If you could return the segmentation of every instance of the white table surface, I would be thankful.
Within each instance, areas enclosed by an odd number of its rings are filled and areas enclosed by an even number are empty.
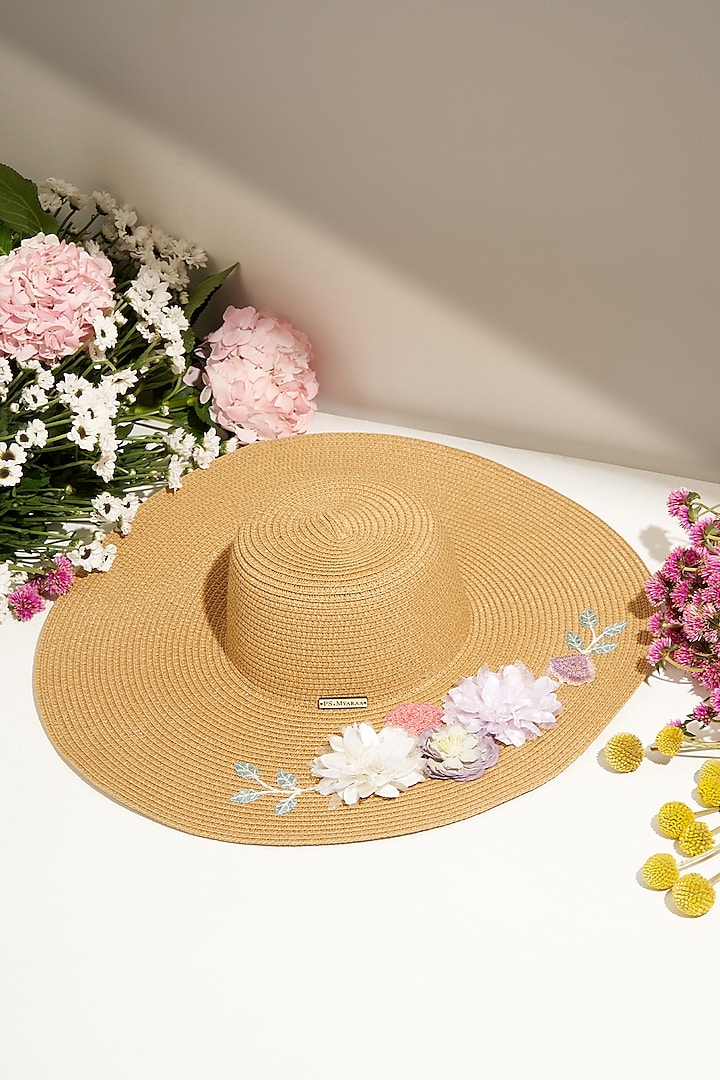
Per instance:
[[[0,1077],[4,1080],[219,1080],[232,1077],[285,1078],[459,1077],[668,1078],[685,1074],[693,1061],[715,1059],[702,1031],[713,1014],[720,950],[720,905],[701,920],[682,919],[635,878],[647,855],[672,847],[652,829],[653,815],[667,799],[690,800],[698,763],[683,758],[661,766],[646,761],[638,773],[620,777],[602,768],[597,757],[609,734],[630,729],[648,743],[665,721],[685,714],[696,700],[686,682],[650,677],[587,753],[550,784],[473,819],[411,836],[361,844],[293,849],[236,846],[185,835],[132,813],[99,794],[63,763],[42,731],[30,689],[33,654],[42,619],[23,624],[7,621],[0,629],[1,860]],[[377,430],[426,437],[478,452],[555,487],[609,522],[654,570],[683,535],[664,510],[667,492],[684,479],[495,446],[324,414],[316,417],[313,431]],[[693,482],[707,501],[720,502],[720,485]]]

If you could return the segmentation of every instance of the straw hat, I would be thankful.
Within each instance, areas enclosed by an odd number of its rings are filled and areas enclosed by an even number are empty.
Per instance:
[[[376,434],[318,434],[253,444],[185,477],[181,491],[156,493],[141,507],[130,535],[117,540],[119,550],[110,574],[89,574],[53,607],[41,634],[34,673],[37,703],[47,733],[60,754],[99,790],[152,819],[194,834],[233,842],[280,845],[337,843],[406,834],[466,818],[534,788],[556,775],[584,751],[632,694],[646,671],[641,640],[648,609],[642,590],[648,571],[624,541],[588,511],[538,482],[473,454],[430,442]],[[315,790],[299,796],[291,813],[283,798],[318,784],[309,767],[333,734],[362,721],[381,731],[387,711],[408,702],[438,704],[451,687],[487,664],[491,670],[520,661],[539,678],[552,658],[568,653],[566,633],[578,629],[578,614],[592,607],[601,627],[628,621],[612,655],[597,657],[597,678],[586,686],[561,685],[556,693],[564,708],[556,725],[522,746],[502,746],[499,761],[479,779],[464,783],[428,778],[391,799],[373,795],[337,809]]]

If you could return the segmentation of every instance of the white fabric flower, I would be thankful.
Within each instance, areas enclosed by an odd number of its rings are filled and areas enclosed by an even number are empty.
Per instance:
[[[563,707],[554,692],[560,685],[545,675],[537,679],[528,668],[519,661],[514,664],[501,667],[498,672],[492,672],[486,665],[478,671],[477,676],[464,679],[443,698],[444,720],[447,724],[460,723],[470,731],[483,735],[491,735],[501,743],[521,746],[526,740],[538,737],[543,730],[554,726]]]
[[[343,728],[342,734],[329,736],[331,752],[321,755],[311,763],[311,774],[321,779],[317,789],[324,795],[338,795],[346,805],[353,806],[360,800],[374,794],[384,798],[395,798],[402,792],[425,779],[425,766],[417,740],[398,727],[386,727],[377,732],[366,722]]]

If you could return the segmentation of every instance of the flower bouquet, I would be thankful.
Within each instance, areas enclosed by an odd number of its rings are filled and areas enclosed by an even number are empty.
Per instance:
[[[687,858],[679,864],[670,853],[651,855],[640,872],[648,888],[671,891],[676,906],[684,915],[697,916],[707,913],[715,901],[714,884],[720,880],[720,873],[710,880],[695,872],[681,876],[681,871],[720,852],[720,843],[713,837],[720,829],[712,829],[700,818],[720,811],[720,761],[716,756],[720,746],[720,520],[719,507],[703,504],[698,493],[683,488],[672,491],[668,498],[668,513],[681,523],[691,543],[673,548],[660,569],[646,583],[646,596],[657,609],[649,619],[648,628],[653,639],[648,651],[648,661],[659,672],[668,664],[690,674],[702,699],[685,718],[670,721],[659,731],[650,749],[665,759],[700,753],[705,758],[697,778],[696,796],[702,810],[696,811],[683,802],[668,802],[658,810],[657,821],[660,832],[676,842],[677,850]],[[614,771],[624,773],[636,771],[646,754],[642,742],[635,734],[621,733],[611,737],[605,748],[606,761]]]
[[[69,588],[76,573],[110,569],[117,547],[106,540],[108,532],[128,533],[141,500],[164,483],[175,491],[187,469],[208,467],[217,455],[254,440],[305,431],[313,415],[317,383],[310,367],[311,349],[303,335],[268,311],[228,308],[221,327],[203,342],[196,334],[196,320],[234,266],[198,281],[196,272],[208,263],[206,253],[194,244],[139,222],[135,211],[101,190],[87,196],[71,185],[51,178],[41,189],[6,165],[0,165],[0,622],[7,613],[26,621]]]

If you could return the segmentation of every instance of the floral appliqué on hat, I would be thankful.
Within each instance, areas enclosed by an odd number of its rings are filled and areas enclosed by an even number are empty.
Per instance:
[[[275,786],[263,782],[255,765],[239,761],[233,765],[238,776],[257,785],[234,794],[229,801],[245,806],[267,795],[280,796],[274,807],[276,817],[292,812],[300,796],[313,792],[329,798],[331,807],[355,807],[371,795],[393,800],[413,786],[430,778],[461,782],[477,780],[499,761],[501,746],[519,747],[554,727],[564,707],[555,694],[560,685],[583,686],[595,680],[596,670],[590,655],[605,655],[617,649],[618,642],[607,640],[619,636],[628,623],[616,621],[597,634],[598,615],[587,607],[579,616],[580,626],[591,634],[590,642],[574,630],[566,633],[566,642],[572,654],[551,658],[543,675],[536,677],[520,660],[492,672],[486,664],[474,675],[461,680],[444,695],[441,706],[425,703],[409,703],[396,707],[386,714],[384,727],[377,731],[367,722],[355,723],[328,737],[328,748],[310,762],[309,771],[320,782],[308,788],[299,788],[296,776],[281,768],[277,773]]]

